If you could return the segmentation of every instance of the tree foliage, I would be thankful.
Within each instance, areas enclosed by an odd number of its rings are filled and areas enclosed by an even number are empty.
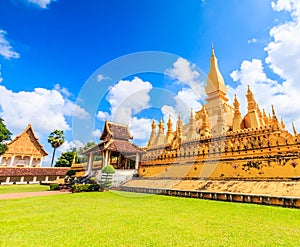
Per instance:
[[[73,150],[72,151],[77,153],[78,159],[78,163],[82,163],[87,162],[87,158],[86,155],[83,155],[83,151],[84,152],[89,149],[95,146],[96,145],[98,145],[94,142],[92,141],[88,142],[82,147],[78,148],[73,148]],[[96,161],[101,160],[101,156],[97,155],[94,156],[94,161]]]
[[[58,158],[56,162],[55,167],[71,167],[72,163],[74,159],[75,156],[75,164],[76,163],[77,163],[76,161],[78,161],[78,157],[77,157],[76,153],[71,151],[72,152],[66,152],[62,153],[60,157]]]
[[[51,132],[48,138],[48,143],[50,143],[53,149],[52,161],[51,162],[51,168],[53,165],[54,158],[55,156],[55,152],[57,148],[61,146],[64,142],[65,138],[64,139],[64,134],[63,130],[53,130],[55,131]]]
[[[12,133],[7,129],[5,124],[3,123],[3,119],[0,118],[0,155],[2,155],[7,149],[7,147],[6,142],[12,139],[11,138]]]

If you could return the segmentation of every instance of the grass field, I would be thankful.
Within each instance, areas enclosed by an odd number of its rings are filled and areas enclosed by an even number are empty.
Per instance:
[[[1,208],[0,215],[0,246],[116,246],[300,246],[300,210],[274,207],[203,200],[162,196],[155,196],[117,192],[91,193],[67,194],[0,201]]]
[[[49,186],[47,186],[36,184],[27,184],[23,185],[1,185],[0,188],[0,194],[13,193],[29,192],[40,191],[44,191],[49,190]]]

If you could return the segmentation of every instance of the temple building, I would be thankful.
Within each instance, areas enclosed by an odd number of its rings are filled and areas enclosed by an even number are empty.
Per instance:
[[[43,158],[48,155],[41,144],[38,139],[35,135],[31,125],[29,124],[23,132],[7,145],[8,149],[4,154],[0,156],[0,167],[42,167]]]
[[[206,87],[207,101],[197,112],[191,110],[189,123],[184,124],[180,114],[176,123],[172,123],[170,117],[167,123],[167,131],[165,131],[165,125],[161,119],[158,124],[153,120],[151,133],[139,171],[139,177],[146,177],[182,178],[186,179],[207,178],[225,179],[232,178],[254,179],[259,178],[266,179],[300,177],[300,136],[293,125],[293,133],[288,132],[283,121],[279,121],[273,106],[271,106],[271,114],[266,114],[265,110],[260,108],[250,87],[245,93],[247,100],[247,112],[245,116],[241,116],[239,99],[235,96],[232,106],[227,97],[227,88],[220,72],[214,50],[210,59],[210,70],[208,74]],[[173,124],[177,126],[173,132]]]
[[[101,169],[106,166],[111,164],[116,169],[135,169],[137,173],[140,162],[140,157],[143,152],[140,148],[133,144],[131,140],[133,139],[129,131],[128,126],[108,121],[105,121],[104,128],[100,137],[101,142],[95,146],[85,151],[83,154],[87,155],[88,159],[87,166],[87,174],[93,173],[93,170]],[[94,156],[99,155],[102,157],[102,161],[96,167],[94,164]]]

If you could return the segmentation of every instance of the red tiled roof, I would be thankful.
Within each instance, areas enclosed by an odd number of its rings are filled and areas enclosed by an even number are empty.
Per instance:
[[[108,141],[104,141],[82,153],[85,154],[100,152],[103,150],[108,150],[125,154],[132,154],[141,153],[143,152],[139,147],[132,143],[127,140],[112,140]]]
[[[143,152],[137,146],[128,141],[124,140],[115,140],[106,148],[109,150],[118,152],[123,153],[129,154],[134,153],[138,153]]]
[[[0,175],[1,177],[10,176],[64,176],[69,169],[70,171],[70,167],[58,168],[17,168],[5,167],[1,167],[0,170]]]

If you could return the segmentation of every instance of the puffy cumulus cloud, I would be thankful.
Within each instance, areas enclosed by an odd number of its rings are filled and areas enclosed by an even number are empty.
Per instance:
[[[143,118],[132,117],[129,123],[129,127],[131,135],[133,135],[134,139],[138,141],[139,143],[139,145],[144,146],[147,144],[148,139],[150,135],[151,129],[151,125],[152,121],[151,119]]]
[[[107,99],[110,104],[111,118],[113,121],[125,124],[128,124],[131,116],[146,108],[150,107],[150,97],[148,93],[152,88],[152,84],[149,82],[145,82],[136,76],[132,81],[126,80],[120,80],[117,84],[110,88],[108,94]]]
[[[205,84],[204,75],[202,75],[200,71],[198,71],[195,64],[191,64],[190,62],[183,58],[178,58],[176,62],[174,63],[172,68],[166,70],[165,73],[167,75],[183,86],[181,90],[177,92],[177,94],[174,98],[176,102],[176,107],[175,105],[176,112],[180,112],[184,120],[187,120],[189,117],[191,108],[198,110],[202,107],[200,101],[206,97],[205,88]]]
[[[205,82],[201,76],[202,76],[198,70],[197,69],[195,64],[192,64],[187,60],[183,58],[179,58],[174,63],[172,68],[166,70],[165,73],[167,75],[171,78],[175,80],[179,83],[189,87],[190,89],[194,91],[194,95],[196,95],[199,100],[203,99],[206,97],[205,88]]]
[[[7,40],[6,35],[7,35],[6,31],[0,29],[0,55],[7,59],[14,58],[19,58],[20,56],[20,54],[14,51],[14,50],[9,41]]]
[[[300,28],[300,1],[288,0],[280,0],[271,3],[274,11],[289,11],[292,20],[273,26],[270,30],[271,41],[266,47],[267,56],[265,60],[266,64],[273,72],[281,77],[282,83],[277,81],[269,80],[263,70],[263,64],[261,60],[254,59],[251,61],[243,61],[240,69],[230,73],[234,81],[239,81],[240,83],[235,90],[230,89],[231,97],[234,92],[239,96],[239,100],[245,102],[245,97],[247,84],[250,85],[257,101],[260,105],[270,111],[270,105],[274,104],[278,116],[283,118],[289,129],[292,121],[300,127],[300,118],[299,114],[300,104],[299,98],[300,88],[298,81],[300,77]]]
[[[25,0],[29,3],[31,3],[36,5],[40,7],[41,8],[45,9],[52,3],[50,2],[54,2],[57,0]]]
[[[105,121],[105,120],[109,119],[110,116],[108,112],[98,111],[98,113],[96,115],[97,119],[101,121]]]
[[[271,104],[272,99],[275,94],[280,92],[281,88],[281,85],[272,80],[269,79],[263,69],[262,61],[257,59],[253,59],[252,61],[243,61],[239,70],[233,71],[230,75],[233,80],[240,83],[235,90],[229,87],[228,94],[230,99],[233,100],[234,94],[236,94],[241,105],[241,110],[243,114],[246,114],[247,108],[247,103],[246,96],[248,85],[249,85],[251,89],[255,96],[255,98],[259,103],[259,105],[263,108],[269,109]]]
[[[97,129],[93,131],[92,130],[91,135],[94,137],[98,137],[99,138],[101,134],[101,133],[100,129]]]
[[[47,134],[55,129],[70,130],[70,126],[65,117],[72,116],[83,118],[89,116],[86,111],[78,106],[69,99],[65,97],[58,91],[54,89],[50,90],[42,88],[35,88],[34,91],[26,91],[14,92],[8,89],[4,86],[0,86],[0,117],[4,119],[7,125],[12,129],[18,132],[24,129],[27,124],[31,123],[36,131],[43,134]]]
[[[109,120],[119,123],[128,125],[132,135],[133,135],[134,139],[138,141],[140,145],[144,145],[149,137],[151,129],[151,120],[146,118],[139,118],[134,115],[147,108],[150,107],[150,98],[149,93],[152,88],[152,84],[150,82],[144,81],[137,77],[132,80],[121,80],[115,85],[110,88],[109,89],[106,99],[110,105],[110,113],[102,111],[98,111],[96,118],[102,121]],[[92,133],[94,134],[98,134],[97,130]]]
[[[57,150],[58,151],[58,155],[59,155],[64,152],[72,151],[73,148],[78,148],[76,149],[83,147],[84,145],[81,141],[77,140],[70,141],[66,140],[65,141]]]
[[[200,110],[201,108],[201,104],[199,101],[198,95],[195,92],[195,91],[190,88],[183,88],[182,90],[178,92],[179,93],[175,96],[176,106],[177,112],[181,112],[180,113],[184,121],[186,121],[189,119],[191,110],[192,108],[195,110]]]
[[[170,116],[171,118],[172,123],[173,121],[173,131],[175,127],[174,122],[175,124],[177,120],[177,116],[175,108],[173,106],[165,105],[161,108],[161,112],[163,113],[163,119],[164,123],[167,123],[169,119]]]

